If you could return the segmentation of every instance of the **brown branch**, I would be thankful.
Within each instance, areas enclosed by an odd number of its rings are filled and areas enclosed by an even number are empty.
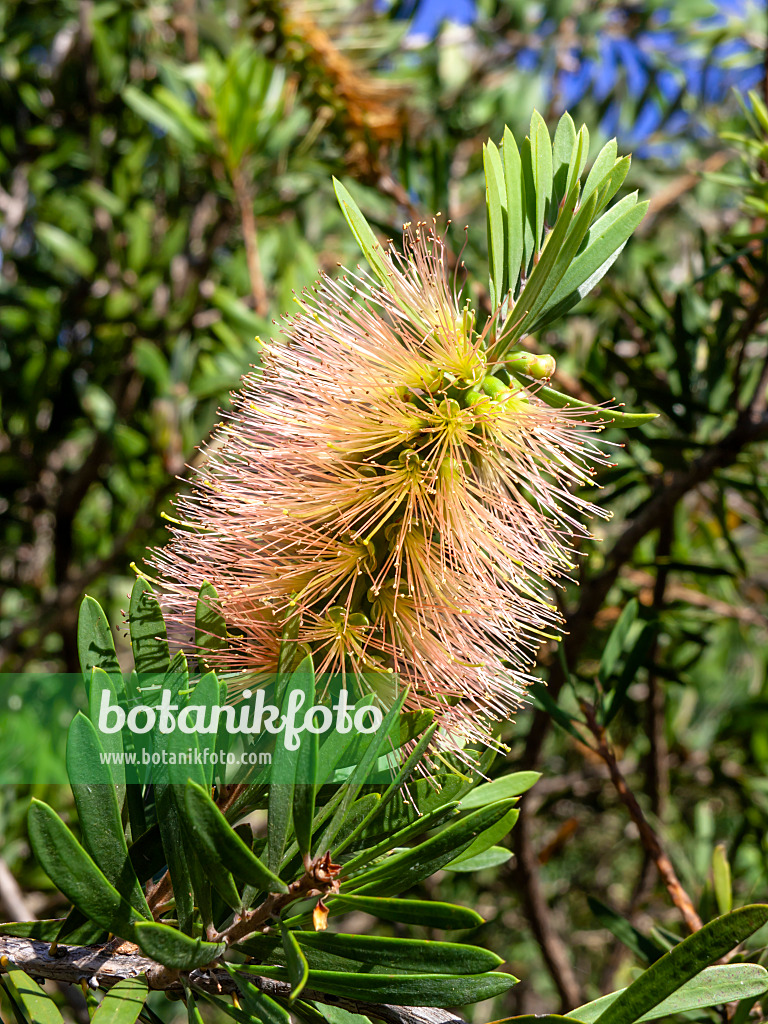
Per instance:
[[[247,264],[256,313],[266,316],[269,306],[267,292],[262,272],[258,243],[256,222],[253,210],[253,196],[239,166],[233,165],[229,169],[241,219]]]
[[[524,805],[513,833],[515,853],[514,878],[522,897],[534,935],[541,949],[547,967],[559,993],[563,1012],[583,1002],[581,991],[569,958],[567,948],[552,922],[550,911],[543,892],[539,872],[539,863],[530,838],[529,816]]]
[[[123,979],[145,975],[150,990],[161,990],[180,995],[184,994],[179,972],[169,972],[157,962],[138,953],[115,953],[109,947],[91,946],[58,946],[54,957],[50,953],[50,944],[42,941],[0,935],[0,973],[14,968],[21,969],[34,978],[52,979],[59,982],[77,984],[84,980],[91,985],[109,989]],[[342,999],[312,990],[303,990],[303,998],[344,1007],[355,1013],[373,1017],[388,1024],[463,1024],[462,1018],[451,1012],[440,1008],[400,1006],[370,1003],[363,1000]],[[237,991],[236,983],[225,969],[195,969],[184,976],[191,988],[219,995],[231,995]],[[248,981],[265,994],[282,998],[290,997],[291,987],[288,983],[248,974]]]
[[[689,930],[693,933],[702,927],[702,922],[677,875],[671,862],[662,847],[659,837],[646,819],[634,794],[630,789],[619,767],[613,749],[606,740],[605,730],[596,720],[593,707],[582,701],[581,706],[589,729],[596,741],[596,751],[606,764],[619,797],[626,807],[639,832],[642,844],[655,864],[673,902],[680,912]]]

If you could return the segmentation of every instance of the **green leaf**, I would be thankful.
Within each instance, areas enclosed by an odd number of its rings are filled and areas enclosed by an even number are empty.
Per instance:
[[[293,800],[292,815],[294,830],[299,850],[303,856],[308,856],[311,852],[316,791],[319,767],[319,735],[305,730],[300,737],[300,745],[296,760],[296,780],[293,790]],[[314,668],[311,655],[307,655],[297,670],[306,680],[305,690],[308,696],[310,706],[314,698],[315,688]]]
[[[182,931],[191,933],[193,929],[194,909],[192,879],[187,858],[188,846],[173,786],[168,781],[159,781],[156,776],[154,788],[156,815],[159,827],[162,845],[173,889],[176,905],[176,917]]]
[[[283,856],[292,818],[293,786],[296,769],[296,752],[286,747],[287,730],[277,735],[270,773],[268,805],[268,826],[267,865],[272,872],[278,871]],[[294,693],[302,697],[301,706],[306,709],[312,705],[315,691],[314,670],[311,657],[306,656],[292,675],[284,691],[281,709],[282,717],[287,719],[289,708],[294,700]]]
[[[51,997],[45,993],[35,981],[22,970],[9,970],[4,979],[13,998],[24,1010],[32,1024],[63,1024],[63,1019]]]
[[[148,995],[147,983],[144,976],[123,979],[109,990],[102,1001],[91,1019],[91,1024],[135,1024]]]
[[[113,637],[106,617],[99,603],[93,598],[86,594],[81,603],[78,617],[77,640],[80,665],[84,677],[89,681],[93,667],[98,667],[115,676],[121,677],[121,672],[116,653]]]
[[[551,297],[546,309],[537,322],[530,325],[529,330],[535,330],[561,315],[588,294],[604,275],[618,256],[629,238],[647,212],[649,202],[637,203],[637,194],[633,193],[620,201],[599,219],[590,229],[586,237],[586,245],[573,261]]]
[[[288,1012],[277,1002],[257,988],[232,966],[225,964],[226,968],[237,983],[242,999],[245,1008],[251,1016],[264,1024],[290,1024],[290,1017]]]
[[[138,578],[132,589],[129,610],[129,627],[136,670],[139,675],[152,675],[165,674],[170,666],[166,629],[159,603],[146,579]]]
[[[488,244],[490,271],[490,300],[492,308],[496,308],[503,298],[505,281],[506,255],[505,232],[506,210],[506,192],[504,184],[504,174],[498,149],[490,139],[483,147],[483,159],[485,175],[486,189]]]
[[[122,91],[122,97],[126,104],[140,117],[149,122],[183,146],[191,149],[194,145],[195,139],[184,124],[164,106],[132,85],[126,85]]]
[[[642,425],[658,417],[656,413],[623,413],[618,410],[612,409],[581,401],[556,391],[548,386],[536,384],[536,396],[550,406],[556,408],[570,408],[583,410],[585,419],[598,419],[606,424],[629,428]],[[513,376],[529,387],[531,381],[523,375],[513,371]]]
[[[494,1024],[579,1024],[578,1019],[570,1016],[554,1014],[527,1014],[506,1018],[494,1022]]]
[[[515,140],[509,128],[505,127],[502,146],[502,154],[506,192],[508,288],[514,295],[520,275],[524,245],[523,236],[524,232],[525,216],[521,159]]]
[[[142,922],[137,924],[135,929],[136,941],[146,955],[168,967],[188,971],[208,964],[222,954],[225,948],[225,943],[212,943],[188,936],[177,929],[157,922]]]
[[[46,804],[33,797],[28,816],[28,826],[31,845],[40,865],[63,894],[80,910],[104,930],[128,939],[134,939],[136,925],[143,919],[121,894],[114,888],[56,813]]]
[[[462,857],[445,865],[444,870],[456,872],[472,872],[498,866],[509,861],[513,853],[508,849],[498,846],[492,846],[482,852],[467,858]]]
[[[109,765],[102,763],[103,750],[94,724],[79,711],[70,725],[66,751],[67,771],[77,807],[85,848],[108,880],[130,903],[142,917],[152,918],[141,885],[130,860],[116,793]]]
[[[542,116],[535,109],[531,119],[530,130],[531,156],[535,187],[536,225],[536,248],[538,249],[542,240],[545,220],[552,192],[552,180],[553,166],[552,147],[549,132]]]
[[[714,848],[712,861],[714,888],[718,909],[721,914],[731,913],[732,908],[732,894],[731,871],[726,850],[725,844],[719,843]]]
[[[195,645],[199,657],[204,661],[206,652],[222,650],[227,644],[227,633],[225,621],[220,611],[218,596],[212,584],[204,582],[201,587],[197,599],[195,617]]]
[[[703,970],[732,950],[746,938],[768,922],[768,905],[757,905],[748,906],[712,921],[674,947],[658,960],[617,997],[597,1018],[600,1024],[633,1024]]]
[[[209,856],[220,864],[221,870],[231,871],[236,878],[267,892],[288,893],[288,887],[278,876],[267,868],[239,837],[211,798],[200,786],[191,781],[185,786],[184,803],[186,814],[186,823],[197,843],[208,851]]]
[[[648,658],[656,633],[656,626],[654,622],[645,624],[627,657],[624,667],[612,691],[610,703],[603,716],[603,725],[607,727],[622,707],[628,691],[629,687],[636,677],[639,669],[648,663]]]
[[[207,672],[196,684],[189,698],[189,703],[205,708],[205,720],[210,721],[211,708],[219,704],[220,696],[220,689],[218,680],[214,672]],[[217,737],[215,733],[197,733],[197,742],[202,756],[207,747],[209,754],[207,760],[203,757],[202,773],[206,785],[210,787],[213,783],[214,769],[214,764],[210,755],[216,749]]]
[[[387,789],[371,811],[347,837],[344,841],[335,845],[334,850],[336,856],[349,846],[355,838],[364,833],[367,826],[378,819],[381,813],[395,796],[402,794],[402,788],[409,780],[413,772],[422,762],[422,758],[438,728],[439,723],[432,723],[424,734],[414,746],[402,767]]]
[[[342,998],[351,998],[358,1002],[363,992],[367,1002],[376,1003],[445,1007],[461,1006],[500,995],[519,981],[511,975],[499,972],[454,977],[430,974],[394,974],[382,975],[366,974],[310,970],[307,988]],[[280,979],[287,978],[283,968],[258,966],[253,968],[241,968],[242,971]]]
[[[587,198],[602,183],[606,176],[614,167],[617,161],[617,142],[615,138],[605,144],[596,157],[585,182],[583,192],[583,198]]]
[[[345,819],[349,809],[360,791],[376,761],[379,753],[392,732],[392,727],[397,721],[407,694],[405,690],[394,703],[385,716],[377,733],[366,738],[368,745],[360,760],[344,785],[343,796],[334,815],[318,843],[318,852],[323,853],[329,850]]]
[[[467,849],[450,863],[459,863],[466,860],[468,861],[475,858],[497,844],[500,840],[507,836],[519,817],[519,810],[513,807],[498,821],[479,835]]]
[[[470,929],[484,923],[484,919],[473,909],[442,902],[363,896],[343,894],[329,898],[328,903],[334,912],[364,912],[383,920],[420,925],[448,930]]]
[[[286,957],[286,962],[291,988],[290,1002],[294,1001],[298,997],[305,986],[307,981],[309,969],[307,961],[301,949],[295,933],[288,928],[284,928],[282,932],[282,942]]]
[[[345,187],[334,176],[332,180],[335,193],[343,214],[374,274],[385,289],[390,292],[397,303],[415,323],[426,327],[419,313],[408,304],[394,287],[391,279],[392,269],[382,255],[382,247],[356,203]]]
[[[459,812],[458,803],[452,802],[421,815],[414,815],[414,820],[402,828],[395,826],[387,830],[387,815],[386,811],[376,826],[376,834],[383,830],[385,837],[373,846],[364,849],[345,864],[343,873],[347,876],[380,856],[388,854],[394,847],[406,845],[413,838],[441,825],[450,818],[457,817]]]
[[[529,771],[508,774],[492,781],[475,787],[465,796],[461,797],[460,806],[462,811],[470,810],[490,804],[499,800],[518,796],[530,789],[541,777],[541,773]]]
[[[756,997],[768,991],[768,971],[760,965],[745,963],[704,968],[699,974],[638,1019],[638,1023],[726,1004],[739,1000]],[[600,998],[571,1011],[569,1015],[587,1024],[592,1023],[627,990],[623,989]]]
[[[564,196],[568,194],[572,182],[568,183],[568,175],[571,158],[575,149],[577,136],[575,126],[570,114],[566,111],[561,117],[556,129],[552,147],[553,179],[553,189],[550,222],[554,223],[557,216],[557,207]]]
[[[642,960],[652,964],[661,957],[665,950],[657,945],[649,938],[637,929],[624,917],[596,898],[588,896],[587,901],[590,909],[602,926],[606,928]]]
[[[472,812],[417,847],[395,854],[345,883],[347,888],[352,888],[361,895],[376,895],[385,896],[395,892],[401,892],[439,869],[469,849],[475,840],[505,818],[513,807],[515,801],[509,800],[495,803]]]
[[[52,252],[53,256],[74,271],[81,277],[88,279],[93,277],[97,264],[97,256],[79,240],[59,227],[51,224],[39,222],[34,226],[34,232],[39,242]]]
[[[115,683],[118,677],[109,675],[102,667],[94,667],[92,671],[89,690],[89,717],[94,726],[98,723],[103,694],[107,693],[110,706],[116,706],[122,702]],[[106,733],[99,731],[97,735],[103,752],[113,755],[110,767],[111,777],[117,788],[118,803],[121,810],[125,799],[126,771],[122,757],[123,749],[122,732]]]
[[[573,233],[569,234],[579,195],[579,182],[575,181],[561,210],[554,228],[547,237],[539,258],[526,282],[514,307],[507,317],[502,332],[507,346],[514,339],[523,335],[547,303],[566,271],[571,259],[571,250],[577,248],[585,232],[594,207],[594,201],[590,201],[578,212],[577,223],[580,219],[583,225],[579,228],[575,223]],[[580,230],[581,237],[576,238]],[[507,333],[507,325],[511,328]],[[566,246],[569,251],[564,253]]]
[[[627,637],[638,616],[639,606],[637,599],[632,598],[623,609],[607,640],[602,654],[598,671],[598,678],[604,687],[612,675],[623,652]]]
[[[294,932],[301,945],[320,950],[354,961],[396,969],[400,967],[426,973],[461,974],[478,974],[493,970],[504,961],[495,954],[482,948],[464,944],[372,936],[309,931]]]

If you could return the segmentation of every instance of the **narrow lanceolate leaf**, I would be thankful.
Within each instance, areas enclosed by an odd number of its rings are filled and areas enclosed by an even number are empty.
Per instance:
[[[110,674],[101,667],[93,667],[89,691],[89,718],[95,726],[98,722],[103,701],[108,701],[111,708],[118,705],[117,677]],[[112,778],[117,788],[118,805],[122,808],[125,796],[126,771],[122,756],[123,750],[123,743],[121,731],[108,733],[99,730],[99,739],[104,753],[112,755],[110,769]],[[114,727],[115,722],[104,723]]]
[[[520,275],[524,245],[523,236],[525,219],[521,159],[514,137],[508,127],[504,131],[502,151],[506,197],[507,219],[507,237],[508,287],[514,296]]]
[[[288,1011],[273,999],[260,991],[241,974],[228,964],[224,964],[226,968],[237,983],[245,1009],[250,1016],[244,1018],[250,1024],[255,1020],[260,1021],[264,1024],[290,1024],[290,1017]]]
[[[483,918],[473,909],[437,901],[428,901],[349,895],[333,896],[329,903],[334,912],[340,911],[347,912],[351,911],[368,913],[380,919],[401,923],[421,925],[446,930],[454,930],[474,928],[485,922]]]
[[[641,222],[648,208],[648,202],[637,203],[637,194],[633,193],[620,201],[600,218],[587,233],[587,245],[574,259],[552,296],[543,315],[529,329],[534,330],[567,311],[589,292],[608,270],[633,232]]]
[[[387,895],[402,891],[441,868],[467,850],[476,838],[505,817],[515,804],[513,800],[499,802],[477,810],[446,828],[442,832],[416,847],[394,855],[345,883],[345,888],[352,889],[362,895]]]
[[[184,796],[184,804],[186,812],[186,823],[196,842],[206,849],[211,857],[219,862],[223,871],[231,871],[235,877],[262,890],[278,893],[287,893],[288,887],[281,879],[256,857],[231,826],[208,794],[200,786],[188,781]]]
[[[494,309],[502,300],[505,286],[506,250],[505,226],[506,218],[506,189],[504,183],[504,174],[498,149],[491,140],[483,148],[483,155],[486,189],[488,244],[490,277],[490,297],[491,305]]]
[[[536,248],[540,246],[542,239],[546,214],[548,209],[552,191],[552,146],[548,129],[544,120],[538,112],[533,112],[530,127],[531,157],[535,183],[536,231]]]
[[[759,964],[746,963],[708,967],[638,1019],[638,1023],[703,1009],[708,1007],[725,1005],[738,1000],[754,998],[763,994],[768,990],[768,971]],[[608,1007],[614,1003],[625,990],[621,990],[602,997],[570,1012],[569,1016],[588,1024],[593,1024]]]
[[[207,672],[195,686],[190,696],[189,703],[204,708],[205,721],[210,721],[211,708],[219,703],[220,691],[218,681],[215,672]],[[197,733],[196,737],[198,746],[201,752],[201,758],[204,762],[202,768],[205,784],[210,787],[213,783],[214,765],[211,755],[215,749],[217,737],[215,733]],[[209,752],[207,757],[203,756],[207,747]]]
[[[572,408],[582,410],[585,418],[598,419],[605,423],[627,428],[641,425],[658,417],[656,413],[624,413],[618,410],[581,401],[559,392],[550,387],[542,385],[536,385],[536,395],[549,406],[557,408]],[[530,386],[530,381],[522,374],[514,372],[513,375],[523,383]]]
[[[395,796],[402,793],[402,787],[407,783],[416,767],[421,763],[422,757],[439,726],[439,723],[433,723],[414,746],[402,767],[376,805],[342,842],[337,842],[334,847],[335,854],[340,853],[379,818],[381,813]]]
[[[136,670],[139,675],[152,675],[165,674],[170,666],[166,629],[159,604],[149,583],[143,579],[138,579],[132,588],[129,610],[129,626]]]
[[[319,769],[319,735],[305,730],[300,737],[300,746],[296,758],[296,777],[293,793],[292,815],[297,843],[302,856],[308,856],[311,852],[316,789]],[[311,701],[314,695],[315,685],[314,668],[311,656],[307,656],[296,671],[307,677],[306,689]]]
[[[333,841],[339,832],[349,810],[369,775],[383,746],[390,735],[405,702],[407,692],[403,692],[386,714],[378,731],[374,735],[365,738],[369,741],[365,751],[343,788],[343,796],[333,817],[326,828],[318,845],[318,852],[323,853],[331,849]]]
[[[225,943],[210,943],[186,935],[177,929],[160,923],[152,922],[142,922],[137,924],[135,929],[136,941],[146,955],[168,967],[188,971],[208,964],[225,950]]]
[[[294,932],[286,928],[282,931],[282,942],[286,958],[286,965],[291,985],[291,992],[290,1001],[294,1001],[298,997],[305,986],[307,981],[309,969],[307,961]]]
[[[512,808],[502,818],[480,834],[463,852],[450,863],[454,863],[475,858],[489,849],[505,838],[516,822],[519,816],[519,810]]]
[[[719,843],[713,851],[713,875],[715,895],[719,911],[722,915],[732,911],[732,892],[731,871],[726,849],[724,843]]]
[[[141,916],[148,918],[152,916],[129,857],[116,792],[109,765],[102,763],[103,751],[96,729],[90,720],[79,711],[69,728],[66,755],[67,771],[77,807],[85,847],[110,883],[126,898]]]
[[[147,983],[144,976],[123,979],[109,990],[102,1001],[91,1019],[91,1024],[134,1024],[145,1003],[148,993]]]
[[[465,944],[372,936],[322,932],[301,931],[293,933],[300,944],[358,962],[380,965],[390,968],[400,968],[427,973],[460,974],[477,974],[493,970],[503,962],[496,954],[481,948]]]
[[[625,606],[609,636],[602,653],[598,673],[598,678],[604,687],[612,675],[623,652],[628,634],[638,616],[639,606],[637,599],[632,599]]]
[[[507,343],[527,332],[529,324],[533,322],[556,288],[566,269],[568,262],[567,258],[561,258],[561,253],[566,242],[578,199],[579,183],[575,181],[566,199],[554,228],[548,237],[539,258],[514,307],[505,321],[505,329],[509,324],[511,331],[503,337]],[[586,215],[586,223],[591,213],[591,209],[581,209],[579,216]]]
[[[617,142],[615,138],[604,145],[595,159],[585,182],[583,192],[584,199],[588,197],[599,185],[613,168],[617,161]]]
[[[296,768],[296,751],[286,747],[288,733],[286,729],[276,737],[269,782],[267,864],[272,873],[278,870],[284,853],[292,819],[293,790]],[[306,709],[313,704],[315,685],[311,656],[303,660],[285,688],[282,700],[281,712],[284,718],[289,717],[289,708],[297,705],[293,703],[301,698],[300,708]]]
[[[227,634],[225,621],[219,609],[217,594],[212,584],[204,581],[199,592],[196,606],[195,621],[195,646],[199,657],[204,660],[207,652],[220,650],[226,646],[227,640]]]
[[[658,960],[626,989],[596,1018],[601,1024],[633,1024],[702,971],[732,950],[746,938],[768,922],[768,905],[757,904],[748,906],[718,918],[707,924],[673,948]]]
[[[460,804],[462,811],[475,809],[503,799],[508,799],[522,794],[532,787],[541,776],[541,772],[525,771],[508,774],[488,783],[477,786],[461,799]]]
[[[334,191],[345,218],[377,279],[384,288],[391,293],[398,304],[413,320],[417,325],[423,322],[416,310],[411,307],[393,285],[391,269],[382,254],[382,247],[364,216],[348,191],[337,179],[333,178]]]
[[[106,617],[99,603],[93,598],[87,595],[83,598],[78,616],[77,639],[79,659],[82,673],[86,680],[90,680],[91,672],[95,666],[120,679],[121,673],[116,654],[113,637]]]
[[[310,970],[307,985],[309,989],[344,998],[397,1005],[448,1007],[466,1005],[496,996],[510,989],[519,980],[511,975],[495,971],[477,975],[450,976],[431,974],[394,974],[380,975]],[[282,980],[288,979],[284,968],[259,966],[240,970]]]
[[[473,872],[496,867],[509,861],[512,856],[512,852],[506,848],[498,846],[491,846],[485,850],[471,857],[462,857],[448,863],[444,870],[462,873]]]
[[[105,930],[128,939],[134,939],[136,924],[144,919],[111,884],[56,813],[46,804],[33,798],[28,817],[29,835],[33,850],[41,866],[61,892],[84,914]]]
[[[63,1019],[51,997],[45,993],[35,981],[22,970],[10,970],[4,977],[9,993],[17,1005],[21,1007],[32,1024],[63,1024]]]
[[[549,221],[554,224],[557,214],[557,207],[569,190],[568,174],[570,163],[576,144],[577,135],[574,123],[567,110],[561,117],[555,132],[552,147],[552,159],[553,189]]]

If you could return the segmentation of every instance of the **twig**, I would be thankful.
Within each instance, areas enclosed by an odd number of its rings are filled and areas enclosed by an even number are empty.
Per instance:
[[[145,975],[149,989],[183,994],[183,987],[177,973],[174,978],[156,961],[137,953],[117,953],[99,946],[59,946],[54,956],[50,956],[50,944],[46,942],[9,936],[0,936],[0,959],[0,972],[17,967],[32,976],[66,983],[79,984],[83,978],[107,990],[123,979]],[[304,990],[303,997],[315,1001],[341,1006],[355,1013],[373,1017],[388,1024],[464,1024],[462,1019],[450,1011],[438,1008],[401,1006],[377,1004],[355,999],[342,999],[311,990]],[[195,969],[184,976],[191,987],[216,994],[231,994],[237,992],[237,985],[228,972],[222,969]],[[265,994],[285,998],[292,992],[288,983],[248,974],[248,981]]]
[[[262,272],[258,244],[256,221],[253,210],[253,196],[239,166],[233,164],[229,169],[241,219],[247,264],[256,313],[266,315],[269,306],[266,288]]]
[[[513,833],[516,859],[514,873],[534,935],[539,944],[548,969],[560,996],[563,1012],[583,1002],[580,988],[572,967],[565,944],[552,923],[550,911],[543,893],[539,873],[539,863],[531,842],[528,817],[524,805]]]
[[[689,930],[693,933],[702,927],[702,922],[696,911],[690,898],[679,880],[672,864],[662,847],[658,836],[646,819],[640,806],[619,768],[613,748],[607,742],[604,729],[596,720],[593,707],[582,701],[581,706],[589,729],[596,741],[596,751],[608,767],[614,785],[621,800],[627,808],[632,819],[638,829],[643,846],[653,860],[674,904],[679,910]]]

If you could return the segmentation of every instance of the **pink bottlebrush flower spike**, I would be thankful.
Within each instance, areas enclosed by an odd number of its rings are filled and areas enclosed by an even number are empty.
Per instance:
[[[536,396],[536,385],[508,384],[487,357],[485,334],[475,331],[475,314],[448,283],[443,240],[431,224],[405,228],[402,253],[382,253],[390,288],[385,291],[365,276],[325,279],[299,302],[300,314],[286,323],[285,336],[266,345],[263,371],[248,376],[211,443],[192,496],[179,501],[185,527],[176,526],[172,542],[152,556],[172,617],[191,628],[199,586],[207,580],[216,588],[225,620],[234,634],[228,649],[205,656],[215,668],[252,673],[274,673],[284,620],[299,613],[298,641],[311,647],[317,672],[341,673],[356,696],[373,691],[385,705],[399,686],[411,684],[408,709],[432,708],[442,724],[444,746],[455,749],[470,741],[491,742],[493,721],[506,718],[521,702],[536,649],[557,628],[558,617],[547,590],[573,567],[572,537],[587,534],[577,515],[603,512],[572,494],[605,459],[591,439],[598,427],[573,409],[552,409]]]

